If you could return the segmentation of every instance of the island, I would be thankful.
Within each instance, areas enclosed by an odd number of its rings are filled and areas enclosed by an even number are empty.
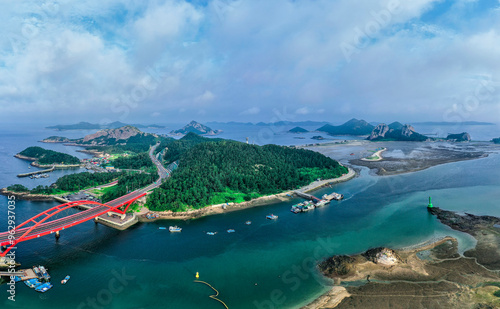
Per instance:
[[[359,120],[354,118],[339,126],[335,126],[327,124],[317,129],[317,131],[328,133],[330,135],[368,135],[374,130],[374,126],[363,120]]]
[[[330,179],[339,177],[349,172],[347,168],[341,165],[336,161],[319,153],[307,150],[275,145],[258,146],[229,140],[204,138],[193,133],[189,133],[179,140],[173,141],[166,144],[167,150],[163,157],[164,164],[169,165],[175,163],[178,167],[164,183],[149,196],[147,203],[150,210],[178,212],[201,209],[207,206],[228,203],[239,203],[261,197],[297,189],[318,179]]]
[[[497,308],[500,304],[500,252],[498,247],[499,239],[500,218],[468,214],[462,215],[430,206],[427,211],[452,228],[472,235],[477,241],[475,248],[465,252],[463,257],[457,253],[457,240],[449,236],[429,241],[425,243],[407,248],[393,250],[385,247],[374,248],[362,253],[349,256],[343,255],[333,256],[319,263],[319,268],[324,276],[334,279],[337,284],[331,290],[303,309],[332,308],[357,308],[369,303],[371,308],[444,308]],[[358,284],[341,284],[350,282]]]
[[[496,144],[500,144],[500,138],[496,138],[492,139],[492,142]]]
[[[299,126],[293,128],[288,131],[290,133],[308,133],[309,131],[301,127],[297,127]]]
[[[322,136],[314,136],[312,137],[311,138],[311,139],[318,140],[322,140],[326,139]]]
[[[77,157],[67,154],[50,150],[45,149],[41,147],[33,146],[34,147],[29,147],[14,156],[17,158],[30,161],[33,161],[32,165],[41,167],[54,165],[63,166],[68,165],[72,166],[77,165],[79,167],[80,161]]]
[[[95,124],[87,122],[80,122],[76,124],[60,125],[48,126],[47,129],[53,129],[58,131],[69,130],[87,130],[114,129],[125,126],[130,125],[139,128],[165,128],[164,126],[152,124],[151,125],[131,124],[126,124],[118,121],[104,124]]]
[[[200,135],[217,135],[223,132],[221,131],[223,130],[213,130],[210,128],[202,124],[195,121],[191,121],[191,122],[182,128],[177,130],[174,130],[170,132],[171,134],[180,135],[184,135],[190,133],[194,133]]]
[[[464,133],[454,134],[449,134],[446,139],[446,140],[456,142],[470,142],[471,140],[470,134],[466,132],[462,132]]]
[[[430,138],[415,131],[415,130],[412,126],[407,124],[403,125],[398,122],[394,122],[389,125],[383,123],[376,126],[371,133],[367,140],[374,141],[424,141],[431,140]]]

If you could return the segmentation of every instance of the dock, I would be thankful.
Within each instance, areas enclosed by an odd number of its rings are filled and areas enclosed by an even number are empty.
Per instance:
[[[306,199],[316,201],[320,201],[321,199],[310,194],[308,194],[304,192],[297,190],[293,192],[296,194],[296,195]]]
[[[53,166],[49,169],[41,170],[27,173],[19,174],[16,176],[21,178],[23,177],[26,177],[39,174],[46,173],[54,171],[55,167],[56,166]]]
[[[20,281],[27,281],[25,280],[35,279],[39,277],[34,273],[35,272],[31,269],[22,269],[24,270],[19,270],[15,272],[11,272],[5,271],[0,272],[0,276],[4,277],[17,276],[22,280]]]

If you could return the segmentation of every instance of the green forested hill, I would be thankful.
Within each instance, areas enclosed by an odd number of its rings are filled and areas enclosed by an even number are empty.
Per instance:
[[[28,157],[36,158],[40,164],[79,164],[80,160],[76,157],[71,155],[50,150],[34,146],[36,147],[29,147],[18,154]]]
[[[198,139],[177,140],[175,146],[169,145],[169,149],[165,155],[166,162],[179,159],[179,167],[164,184],[148,197],[148,204],[151,210],[170,210],[179,211],[184,210],[189,206],[200,208],[212,204],[227,202],[247,200],[262,195],[272,194],[300,187],[309,183],[318,178],[335,178],[347,173],[347,169],[334,160],[316,152],[305,150],[273,145],[259,146],[226,140]],[[173,154],[168,153],[173,150]]]

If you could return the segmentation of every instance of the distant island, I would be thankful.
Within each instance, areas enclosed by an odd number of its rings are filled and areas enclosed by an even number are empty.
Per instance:
[[[110,129],[114,129],[129,125],[118,121],[106,124],[95,124],[87,122],[80,122],[76,124],[49,126],[45,128],[52,129],[60,131],[67,130],[79,130]],[[163,126],[153,124],[151,125],[132,124],[130,125],[139,128],[166,128]]]
[[[471,141],[470,133],[469,135],[467,132],[462,132],[464,133],[454,134],[449,134],[446,139],[446,140],[450,141],[459,142],[467,142]]]
[[[371,141],[424,141],[431,140],[431,138],[416,132],[412,126],[407,124],[403,125],[398,122],[394,122],[389,125],[384,124],[380,124],[375,127],[367,139]]]
[[[36,147],[29,147],[25,149],[19,153],[14,156],[17,158],[30,161],[34,161],[34,165],[55,165],[53,164],[62,165],[73,165],[80,164],[80,161],[77,157],[67,154],[50,150],[34,146]]]
[[[182,128],[177,130],[174,130],[169,133],[174,134],[183,134],[194,133],[200,135],[217,135],[223,132],[221,131],[223,130],[212,130],[211,128],[204,125],[195,121],[191,121],[191,122]]]
[[[332,126],[334,125],[327,124],[317,129],[317,131],[328,133],[330,135],[369,135],[375,127],[364,120],[359,120],[354,118],[341,125],[337,126]]]
[[[293,133],[305,133],[309,132],[309,131],[301,127],[297,127],[299,126],[295,127],[289,130],[288,132]]]
[[[274,194],[289,190],[295,189],[310,183],[319,178],[324,179],[336,178],[348,173],[348,169],[332,159],[314,151],[274,145],[258,146],[229,140],[205,138],[191,132],[179,140],[167,142],[167,150],[162,158],[166,165],[178,161],[178,167],[169,179],[165,182],[149,196],[147,201],[149,209],[157,211],[169,210],[175,212],[201,208],[210,205],[234,202],[238,203],[251,200],[260,196]]]
[[[492,142],[496,144],[500,144],[500,138],[496,138],[492,139]]]
[[[474,126],[475,125],[495,125],[494,123],[488,122],[469,121],[465,121],[463,122],[414,122],[411,124],[416,125],[434,125],[447,126],[466,125]]]
[[[314,136],[312,137],[311,138],[311,139],[318,140],[322,140],[326,139],[322,136]]]

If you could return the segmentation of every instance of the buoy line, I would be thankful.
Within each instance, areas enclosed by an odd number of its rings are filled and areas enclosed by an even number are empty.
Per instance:
[[[216,292],[216,294],[214,295],[210,295],[209,297],[223,304],[226,309],[229,309],[227,305],[221,300],[217,298],[219,294],[218,290],[217,290],[212,286],[208,283],[203,281],[198,280],[194,280],[194,282],[199,283],[200,283],[204,284],[208,286]]]

